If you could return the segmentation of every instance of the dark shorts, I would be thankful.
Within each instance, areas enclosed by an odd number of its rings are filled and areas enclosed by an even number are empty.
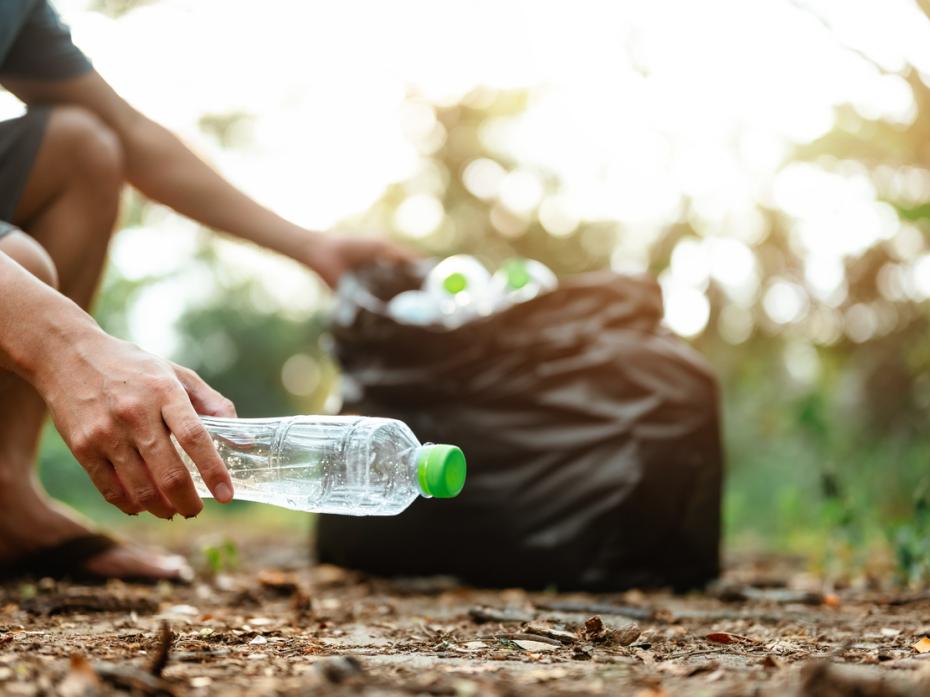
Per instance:
[[[44,135],[50,111],[50,107],[34,107],[29,109],[25,115],[14,119],[0,121],[0,221],[8,221],[12,219],[35,160]],[[8,233],[7,226],[0,224],[0,237]]]

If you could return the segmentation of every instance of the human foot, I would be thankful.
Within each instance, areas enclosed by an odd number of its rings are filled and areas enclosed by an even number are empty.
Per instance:
[[[90,574],[102,578],[113,578],[157,581],[162,580],[189,582],[193,577],[193,571],[183,557],[167,553],[163,551],[130,543],[120,542],[116,546],[95,556],[84,565],[84,569]]]
[[[30,482],[26,485],[8,486],[0,485],[0,570],[14,568],[20,563],[62,543],[88,535],[91,527],[71,510],[47,497],[36,482]],[[74,571],[101,578],[115,578],[160,581],[189,581],[193,574],[189,566],[182,557],[121,541],[94,555]],[[29,569],[23,568],[23,574],[28,573]]]

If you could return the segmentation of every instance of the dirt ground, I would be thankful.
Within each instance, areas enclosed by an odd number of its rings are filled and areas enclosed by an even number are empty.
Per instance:
[[[476,590],[442,578],[387,581],[366,577],[334,567],[308,565],[302,539],[289,546],[275,540],[256,539],[240,546],[236,570],[200,579],[186,587],[142,587],[117,583],[96,587],[41,581],[0,586],[0,694],[82,696],[121,694],[152,695],[446,695],[464,697],[487,695],[861,695],[930,695],[930,641],[918,642],[930,629],[930,594],[845,589],[825,594],[822,584],[791,559],[735,563],[720,584],[704,594],[677,596],[660,592],[593,595]]]

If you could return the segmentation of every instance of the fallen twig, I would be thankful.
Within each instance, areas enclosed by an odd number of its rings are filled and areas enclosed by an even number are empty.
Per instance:
[[[167,621],[162,620],[160,624],[160,641],[155,655],[149,667],[149,672],[156,677],[160,677],[170,658],[170,650],[174,640],[174,635]]]
[[[557,612],[587,614],[618,615],[641,621],[649,621],[655,617],[655,610],[648,608],[625,605],[617,605],[605,603],[587,603],[572,601],[556,601],[552,602],[535,603],[538,608]]]
[[[504,623],[519,623],[532,621],[535,617],[532,613],[518,609],[510,608],[505,608],[501,609],[483,606],[480,606],[469,609],[468,613],[470,618],[477,623],[493,622]]]

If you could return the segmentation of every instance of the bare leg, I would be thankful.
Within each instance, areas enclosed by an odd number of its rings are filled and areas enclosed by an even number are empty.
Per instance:
[[[52,111],[49,126],[13,221],[31,234],[32,238],[16,233],[0,240],[0,249],[47,283],[54,285],[85,309],[90,306],[103,268],[108,244],[118,210],[119,195],[123,180],[122,155],[117,138],[95,116],[70,106]],[[89,527],[72,511],[51,501],[38,483],[34,468],[38,439],[46,414],[44,403],[30,385],[9,374],[0,374],[0,561],[77,536]],[[132,546],[120,546],[93,559],[87,565],[88,570],[102,575],[170,578],[179,575],[180,559],[148,552]]]

